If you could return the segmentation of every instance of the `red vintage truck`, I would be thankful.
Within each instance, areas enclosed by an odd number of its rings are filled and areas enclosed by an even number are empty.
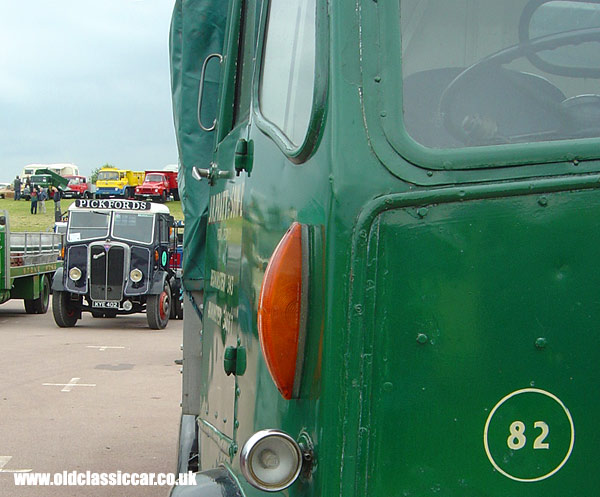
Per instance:
[[[179,200],[177,177],[177,171],[161,170],[156,171],[146,171],[143,184],[135,187],[135,195],[136,199],[147,199],[165,202],[171,197],[175,200]]]
[[[88,183],[86,177],[77,175],[68,175],[64,176],[69,180],[67,187],[63,191],[63,198],[92,198],[93,194],[93,185],[90,183]]]

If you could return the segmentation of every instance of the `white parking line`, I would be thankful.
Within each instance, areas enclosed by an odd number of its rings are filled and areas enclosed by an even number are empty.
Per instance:
[[[0,473],[19,473],[30,472],[33,470],[31,469],[23,469],[15,470],[3,469],[12,458],[12,456],[0,456]]]
[[[104,351],[108,349],[123,349],[126,347],[120,346],[87,346],[87,348],[95,348],[99,350],[100,351]]]
[[[63,386],[64,388],[60,390],[63,392],[69,392],[71,391],[73,387],[94,387],[97,385],[95,384],[82,384],[78,383],[80,379],[81,378],[72,378],[67,384],[49,383],[43,383],[43,386]]]

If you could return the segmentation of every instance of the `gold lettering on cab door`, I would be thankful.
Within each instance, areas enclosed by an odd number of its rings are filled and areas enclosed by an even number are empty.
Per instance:
[[[243,184],[233,186],[230,190],[225,190],[210,197],[209,214],[208,223],[212,224],[236,218],[241,218],[243,213],[242,209],[245,183]]]

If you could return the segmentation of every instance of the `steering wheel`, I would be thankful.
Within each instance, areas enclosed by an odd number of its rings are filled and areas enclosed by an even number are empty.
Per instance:
[[[485,116],[477,116],[461,115],[456,102],[469,86],[477,83],[478,79],[487,74],[489,75],[500,70],[502,65],[509,63],[516,59],[530,55],[545,50],[552,50],[563,46],[580,44],[591,41],[600,41],[600,28],[590,28],[549,35],[538,38],[503,49],[486,57],[467,68],[455,77],[441,94],[439,108],[444,126],[451,135],[463,143],[468,144],[473,141],[470,133],[475,125],[492,143],[492,135],[496,134],[497,142],[511,142],[513,137],[507,134],[502,136],[501,130],[494,126],[493,120]],[[571,121],[571,113],[566,110],[559,101],[553,101],[531,91],[528,96],[561,123],[561,128],[568,126]],[[559,130],[550,131],[544,130],[537,132],[528,132],[527,138],[535,137],[539,139],[545,137],[550,139]]]

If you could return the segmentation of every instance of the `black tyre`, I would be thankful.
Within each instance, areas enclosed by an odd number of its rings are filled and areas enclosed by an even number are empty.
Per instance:
[[[74,327],[79,318],[79,310],[72,306],[68,292],[58,291],[54,291],[52,300],[53,316],[56,323],[59,327]]]
[[[31,314],[44,314],[48,311],[50,296],[50,283],[49,279],[47,275],[43,275],[41,285],[40,292],[40,296],[36,299],[25,299],[24,302],[26,313]]]
[[[164,190],[161,194],[160,198],[160,202],[162,203],[166,203],[167,199],[167,195],[165,191]]]
[[[171,311],[171,292],[169,283],[165,282],[162,292],[158,295],[150,295],[147,300],[146,311],[148,324],[151,329],[164,329],[168,323]]]

